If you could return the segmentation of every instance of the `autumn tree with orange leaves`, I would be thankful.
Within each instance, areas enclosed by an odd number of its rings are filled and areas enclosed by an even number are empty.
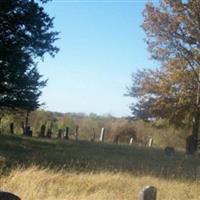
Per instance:
[[[145,119],[152,119],[163,118],[168,120],[177,126],[185,125],[191,125],[192,129],[191,137],[193,141],[192,143],[192,147],[189,153],[193,154],[197,150],[199,126],[200,122],[200,37],[200,0],[190,0],[186,1],[180,0],[161,0],[157,6],[152,3],[147,3],[143,13],[144,17],[144,21],[142,26],[146,34],[146,41],[151,57],[160,62],[160,68],[153,70],[141,70],[132,75],[132,86],[128,90],[128,95],[137,99],[136,103],[131,106],[132,111],[134,116]]]

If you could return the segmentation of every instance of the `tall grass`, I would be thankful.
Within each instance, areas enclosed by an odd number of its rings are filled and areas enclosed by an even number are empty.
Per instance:
[[[200,200],[199,177],[198,171],[200,164],[200,158],[197,156],[186,157],[183,152],[176,151],[175,156],[170,158],[165,156],[163,149],[155,148],[146,148],[124,145],[116,145],[95,143],[80,141],[66,141],[31,138],[11,136],[0,136],[0,163],[1,169],[0,188],[7,191],[13,192],[18,195],[24,200],[37,200],[41,199],[48,200],[73,200],[78,199],[82,200],[87,199],[104,200],[109,199],[124,200],[137,199],[138,193],[141,188],[146,185],[155,185],[158,189],[158,199],[167,200]]]
[[[118,200],[134,200],[138,199],[138,194],[141,188],[147,185],[153,185],[158,188],[158,199],[163,200],[199,200],[200,198],[199,182],[195,181],[194,182],[162,179],[150,176],[135,176],[131,174],[122,172],[116,173],[109,172],[87,173],[68,172],[64,170],[57,171],[48,169],[43,169],[36,167],[31,167],[26,169],[22,168],[13,169],[9,175],[10,176],[1,177],[0,182],[1,188],[7,191],[11,191],[20,196],[24,200],[95,200],[109,200],[113,199]]]

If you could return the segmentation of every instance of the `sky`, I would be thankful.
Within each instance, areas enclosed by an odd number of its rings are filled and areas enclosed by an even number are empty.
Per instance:
[[[99,115],[104,115],[108,114],[119,117],[132,115],[129,107],[134,99],[124,96],[131,83],[131,74],[137,71],[138,69],[155,67],[155,63],[151,60],[144,41],[145,35],[141,27],[143,20],[142,12],[147,1],[143,0],[78,0],[53,0],[45,5],[45,10],[51,17],[55,17],[54,22],[54,30],[59,31],[59,39],[55,43],[60,49],[59,53],[53,58],[47,55],[38,64],[39,71],[44,77],[48,79],[48,84],[43,90],[41,101],[45,103],[43,109],[60,112],[95,113]]]

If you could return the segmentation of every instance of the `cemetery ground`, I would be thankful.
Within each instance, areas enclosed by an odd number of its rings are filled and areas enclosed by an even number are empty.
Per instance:
[[[20,136],[16,136],[0,135],[0,163],[1,169],[0,188],[6,191],[12,192],[19,196],[23,200],[73,200],[77,199],[82,200],[113,200],[137,200],[140,189],[147,185],[154,185],[158,190],[158,200],[200,200],[200,167],[200,158],[198,155],[192,156],[186,156],[182,151],[176,151],[175,156],[171,157],[166,157],[162,148],[151,148],[126,145],[103,144],[95,142],[69,140],[47,139],[32,138]]]

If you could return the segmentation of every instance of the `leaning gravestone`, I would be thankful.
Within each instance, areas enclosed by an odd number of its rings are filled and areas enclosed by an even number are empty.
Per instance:
[[[169,157],[171,157],[175,155],[175,149],[172,147],[167,146],[164,150],[165,155]]]
[[[7,192],[0,191],[0,200],[21,200],[19,197],[11,193]]]
[[[148,142],[148,147],[152,147],[153,143],[153,138],[150,138]]]
[[[101,131],[99,140],[101,140],[99,141],[103,143],[104,141],[105,128],[102,128]]]
[[[151,186],[147,186],[145,187],[140,191],[139,196],[139,200],[156,200],[157,189],[155,187]]]
[[[129,144],[133,144],[133,137],[131,137],[129,143]]]

